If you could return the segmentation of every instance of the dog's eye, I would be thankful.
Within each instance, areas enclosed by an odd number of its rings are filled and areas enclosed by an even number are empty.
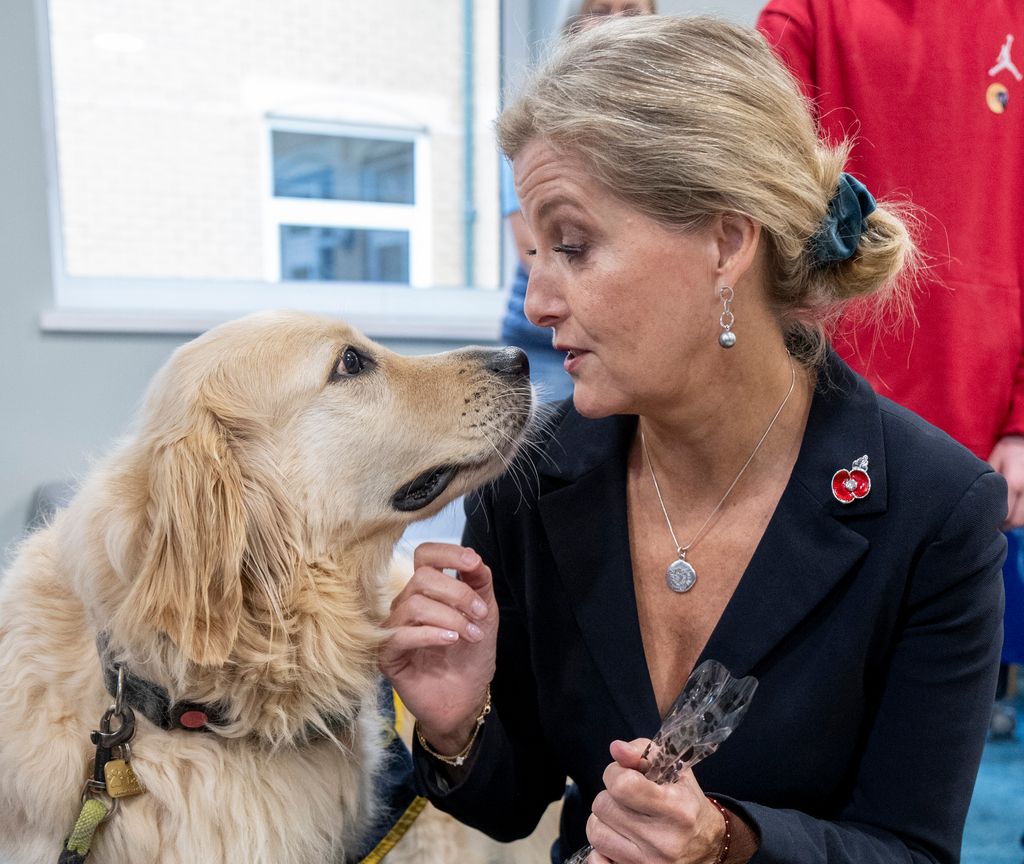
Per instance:
[[[362,371],[365,367],[363,360],[353,349],[349,348],[342,353],[341,364],[347,374],[354,375]]]
[[[331,376],[331,380],[335,381],[341,378],[356,376],[365,371],[372,365],[372,361],[351,347],[347,347],[340,356]]]

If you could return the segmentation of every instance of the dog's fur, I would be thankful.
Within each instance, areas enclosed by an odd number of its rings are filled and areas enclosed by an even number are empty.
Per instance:
[[[372,779],[380,758],[381,730],[374,703],[376,656],[390,593],[387,575],[394,544],[410,521],[436,513],[447,502],[497,475],[512,457],[533,412],[529,382],[493,368],[495,353],[472,349],[416,359],[390,353],[339,321],[291,313],[267,313],[224,324],[178,350],[154,380],[134,431],[89,475],[69,507],[25,541],[0,585],[0,855],[23,864],[52,864],[80,808],[83,782],[95,751],[88,738],[111,701],[103,686],[96,637],[106,633],[114,657],[137,675],[165,688],[173,699],[226,705],[228,720],[214,734],[159,730],[138,714],[131,762],[147,793],[127,800],[97,833],[93,855],[98,864],[253,862],[325,864],[350,853],[370,810]],[[402,513],[392,505],[397,492],[419,475],[438,465],[464,465],[443,494],[423,510]],[[347,730],[325,738],[306,735],[328,716],[348,718]],[[356,375],[337,374],[347,346],[367,359],[367,368]]]

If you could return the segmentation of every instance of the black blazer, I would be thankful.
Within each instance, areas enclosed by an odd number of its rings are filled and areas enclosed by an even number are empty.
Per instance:
[[[701,656],[720,660],[736,675],[754,674],[761,682],[743,724],[721,749],[694,769],[701,786],[754,825],[762,838],[756,864],[956,862],[993,699],[1001,642],[1003,534],[1007,489],[1002,478],[943,433],[884,398],[831,354],[815,393],[799,458],[767,530]],[[625,459],[637,418],[620,416],[591,422],[564,404],[557,415],[534,481],[510,475],[468,505],[465,541],[492,567],[501,616],[493,703],[467,776],[454,784],[419,747],[415,753],[419,784],[439,807],[501,840],[528,835],[547,804],[561,796],[567,776],[580,790],[563,808],[561,850],[566,856],[585,843],[584,826],[609,758],[609,741],[651,735],[661,725],[641,641],[632,579],[626,514]],[[831,476],[863,455],[869,456],[870,494],[844,505],[831,494]]]

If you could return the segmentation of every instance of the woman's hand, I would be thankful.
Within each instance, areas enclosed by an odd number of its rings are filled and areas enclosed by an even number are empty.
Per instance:
[[[423,543],[414,552],[414,575],[391,604],[391,612],[383,625],[392,631],[381,651],[380,668],[418,722],[420,731],[435,749],[445,754],[457,754],[468,742],[485,699],[485,691],[494,674],[498,612],[492,588],[491,572],[475,551],[453,544]],[[460,579],[452,578],[442,570],[458,570]]]
[[[1024,526],[1024,436],[1009,435],[1003,438],[996,444],[988,460],[992,467],[1006,479],[1008,486],[1008,517],[1002,528],[1007,530]]]
[[[614,741],[609,749],[614,760],[603,773],[605,788],[595,799],[586,828],[587,837],[594,850],[587,859],[590,864],[706,864],[716,861],[725,836],[725,823],[721,814],[705,796],[689,770],[682,772],[675,784],[657,785],[643,775],[648,766],[641,757],[648,743],[648,739],[637,739],[631,742]]]

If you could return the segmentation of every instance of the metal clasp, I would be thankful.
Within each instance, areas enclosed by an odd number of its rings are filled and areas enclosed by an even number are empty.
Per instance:
[[[93,744],[106,749],[111,749],[127,743],[133,738],[135,729],[135,721],[134,714],[131,708],[124,705],[120,714],[116,711],[115,706],[111,706],[105,712],[100,722],[100,729],[92,732],[90,737]],[[117,715],[121,722],[117,729],[111,731],[111,719]]]
[[[106,710],[100,722],[100,730],[91,732],[91,740],[94,745],[107,749],[112,749],[130,741],[134,735],[135,727],[135,718],[133,710],[124,702],[124,667],[119,666],[115,699],[115,703]],[[120,721],[120,726],[115,730],[111,731],[111,719],[116,716]]]
[[[98,824],[105,822],[116,812],[119,806],[120,800],[111,796],[107,793],[105,783],[99,782],[90,778],[85,781],[81,796],[81,803],[84,805],[89,798],[93,798],[101,800],[107,808],[107,813]]]

